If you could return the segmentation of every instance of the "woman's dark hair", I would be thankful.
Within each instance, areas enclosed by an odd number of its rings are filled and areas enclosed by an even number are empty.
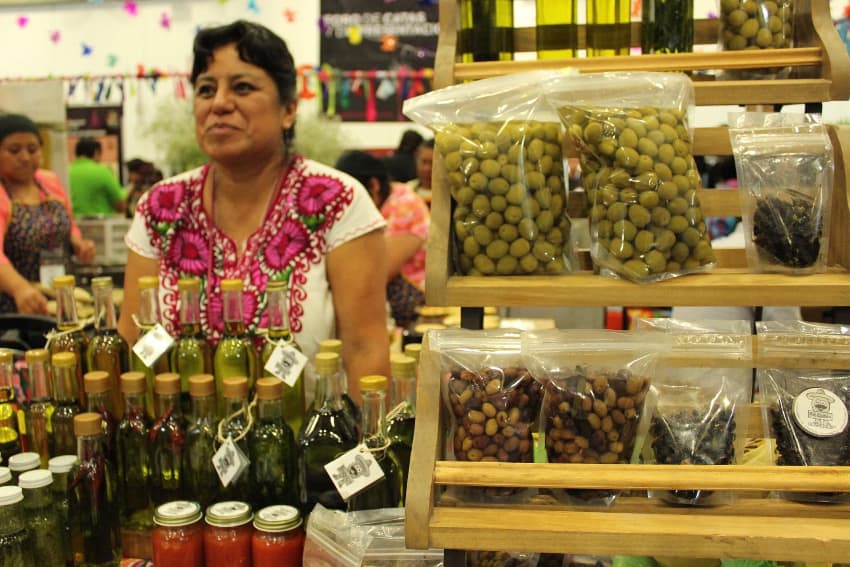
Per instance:
[[[389,197],[391,188],[389,176],[383,162],[367,152],[354,150],[345,153],[336,161],[335,168],[352,176],[368,189],[372,178],[378,179],[379,184],[378,207]]]
[[[193,87],[199,75],[207,70],[212,59],[215,49],[234,43],[241,60],[261,68],[270,76],[276,85],[281,103],[287,103],[295,100],[297,74],[293,58],[284,40],[267,28],[259,24],[242,20],[238,20],[227,25],[203,29],[195,36],[193,48],[193,63],[190,78]],[[284,141],[289,145],[292,141],[295,129],[294,125],[284,133]]]
[[[410,129],[404,131],[397,149],[398,152],[405,153],[413,155],[424,139],[417,131]]]
[[[16,114],[11,113],[7,114],[0,114],[0,142],[8,136],[17,133],[32,133],[41,141],[39,129],[35,122],[26,116],[21,114]]]

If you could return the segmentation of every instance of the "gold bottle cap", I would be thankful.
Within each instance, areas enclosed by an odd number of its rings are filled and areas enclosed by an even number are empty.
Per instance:
[[[113,286],[113,281],[111,276],[99,276],[91,279],[91,285],[92,289],[104,288]]]
[[[221,281],[221,291],[242,291],[243,287],[243,281],[240,279],[225,279]]]
[[[9,364],[13,362],[13,354],[10,350],[4,349],[0,349],[0,364]]]
[[[360,378],[359,383],[361,392],[370,392],[386,390],[388,381],[387,377],[380,375],[368,375]]]
[[[391,373],[392,377],[405,378],[413,378],[415,375],[415,368],[416,362],[412,357],[405,355],[396,353],[390,357],[391,369]]]
[[[190,397],[198,397],[215,396],[216,390],[214,376],[210,374],[200,374],[191,376],[188,380]]]
[[[77,361],[75,353],[71,352],[60,352],[62,353],[57,353],[52,356],[52,365],[56,367],[76,367]]]
[[[163,504],[156,508],[154,516],[154,524],[161,526],[172,527],[187,526],[199,521],[203,515],[200,504],[196,502],[181,500],[175,500]]]
[[[143,276],[138,279],[138,285],[139,289],[157,289],[159,286],[159,278],[156,276]]]
[[[200,283],[201,283],[199,278],[182,278],[178,280],[178,287],[177,285],[179,291],[200,291]]]
[[[271,280],[266,283],[266,291],[285,291],[288,287],[288,283],[284,280]]]
[[[74,417],[74,432],[76,436],[84,436],[99,435],[103,433],[102,417],[99,413],[88,412],[79,414]]]
[[[144,373],[140,372],[126,372],[120,375],[120,389],[125,394],[133,394],[144,393],[146,390],[146,377]]]
[[[109,391],[111,388],[109,373],[104,371],[91,371],[84,375],[84,391],[89,394],[94,393],[101,393]]]
[[[25,358],[28,364],[37,363],[44,363],[48,361],[49,357],[49,352],[45,349],[32,349],[25,352]]]
[[[263,400],[272,400],[282,398],[283,394],[283,387],[284,383],[281,379],[272,377],[266,377],[257,380],[255,384],[255,391],[258,399]]]
[[[210,525],[216,527],[236,527],[247,523],[251,521],[252,517],[251,507],[246,503],[238,501],[224,501],[212,505],[207,508],[205,521]]]
[[[421,343],[408,343],[404,348],[404,354],[414,359],[418,364],[421,354],[422,347]]]
[[[222,380],[222,397],[226,399],[246,398],[248,395],[248,381],[246,377],[230,377]]]
[[[169,395],[180,394],[181,390],[181,382],[180,375],[175,373],[162,373],[155,376],[154,383],[154,392],[159,395]]]
[[[74,287],[76,283],[74,275],[65,275],[63,276],[57,276],[53,278],[52,282],[53,288],[61,288]]]
[[[319,374],[333,374],[337,372],[339,364],[339,354],[332,352],[319,352],[315,358],[315,362],[316,372]]]
[[[255,516],[253,524],[256,529],[267,532],[285,532],[296,528],[302,524],[302,520],[299,510],[291,506],[285,505],[273,505],[261,509]]]
[[[430,323],[421,323],[414,326],[414,333],[423,335],[430,330],[441,330],[446,328],[446,326],[442,324]]]
[[[319,353],[330,352],[335,353],[341,356],[342,354],[342,341],[338,339],[328,339],[320,341],[319,346]]]

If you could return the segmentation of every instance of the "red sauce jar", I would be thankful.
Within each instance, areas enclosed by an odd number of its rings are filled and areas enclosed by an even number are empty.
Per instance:
[[[252,540],[253,557],[254,567],[301,567],[305,537],[302,521],[299,511],[295,507],[284,505],[274,505],[262,509],[256,514],[253,524],[255,529]]]
[[[204,567],[204,547],[202,515],[201,506],[197,502],[183,501],[172,501],[161,505],[155,510],[154,519],[155,525],[152,534],[153,558],[155,565],[179,565],[189,567]]]
[[[206,567],[252,567],[252,538],[253,528],[251,524],[252,514],[250,506],[244,502],[234,501],[226,501],[210,505],[207,510],[205,520],[207,525],[204,530],[204,552],[206,559]]]

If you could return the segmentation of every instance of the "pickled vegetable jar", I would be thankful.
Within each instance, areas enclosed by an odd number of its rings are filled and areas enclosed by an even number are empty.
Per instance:
[[[244,502],[234,501],[225,501],[211,505],[206,512],[204,535],[204,553],[206,560],[206,567],[252,567],[252,514],[250,506]]]
[[[295,507],[283,505],[277,505],[264,508],[257,513],[253,523],[255,529],[252,539],[253,563],[254,567],[301,567],[305,535],[300,514]]]
[[[153,557],[154,565],[178,565],[186,567],[204,567],[204,529],[202,521],[203,514],[198,503],[189,501],[179,500],[160,505],[156,510],[154,516],[155,526],[152,533]]]

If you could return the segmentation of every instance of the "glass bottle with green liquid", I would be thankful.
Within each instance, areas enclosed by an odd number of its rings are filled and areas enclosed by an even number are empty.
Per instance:
[[[301,457],[299,465],[299,479],[305,511],[309,512],[319,501],[325,508],[345,510],[346,504],[338,493],[324,467],[325,465],[357,445],[358,438],[349,416],[345,413],[335,375],[338,369],[339,357],[336,353],[317,353],[315,360],[315,366],[317,375],[316,394],[313,406],[307,415],[298,437],[298,444]]]
[[[348,502],[348,511],[354,511],[403,506],[403,477],[402,466],[391,444],[386,430],[385,409],[388,381],[386,376],[370,375],[359,378],[360,391],[364,401],[363,410],[363,442],[380,466],[385,477],[351,497]]]
[[[577,56],[578,40],[578,2],[574,0],[536,0],[536,46],[538,59],[556,59],[573,58]]]
[[[155,420],[151,427],[150,436],[151,467],[150,482],[151,499],[155,507],[170,501],[182,499],[183,477],[182,473],[183,451],[185,439],[185,420],[182,414],[180,400],[181,386],[179,374],[174,373],[166,373],[155,376],[155,390],[157,411]]]
[[[113,301],[113,285],[112,278],[108,276],[92,278],[92,291],[94,298],[95,320],[95,331],[86,351],[87,365],[89,371],[102,371],[108,374],[111,389],[112,405],[118,416],[123,412],[123,406],[119,386],[120,375],[129,370],[129,348],[127,342],[118,334],[116,312]]]
[[[26,526],[23,511],[23,490],[20,486],[6,485],[0,487],[0,565],[19,567],[35,567],[36,565],[33,555],[32,540],[30,533]]]
[[[285,420],[284,382],[278,378],[266,377],[256,381],[256,418],[249,434],[249,452],[252,493],[251,505],[256,511],[274,504],[283,504],[299,507],[299,497],[297,465],[297,448],[293,432]]]
[[[140,331],[139,338],[154,328],[160,321],[160,314],[158,294],[159,288],[159,278],[155,276],[146,276],[138,278],[138,284],[140,296],[139,313],[136,321]],[[148,367],[131,349],[130,354],[130,369],[135,372],[142,372],[146,378],[146,387],[145,408],[149,416],[155,413],[153,395],[154,379],[156,375],[169,372],[169,354],[166,352],[155,361],[153,367]]]
[[[403,478],[402,487],[404,495],[409,471],[415,423],[416,392],[415,365],[415,360],[407,355],[395,354],[391,358],[392,390],[390,411],[387,415],[387,433],[390,440],[390,447],[398,459],[401,466]]]
[[[40,454],[42,468],[47,467],[52,450],[52,433],[51,420],[54,410],[54,406],[50,396],[49,363],[49,352],[45,349],[33,349],[26,352],[25,356],[31,391],[26,409],[26,429],[29,442],[29,449]]]
[[[55,336],[49,339],[48,348],[52,356],[64,352],[69,352],[75,354],[75,395],[80,406],[85,405],[84,374],[88,369],[86,362],[86,357],[89,341],[78,319],[74,294],[75,284],[75,278],[72,274],[64,276],[58,276],[53,279],[53,286],[56,293],[57,309],[57,323]]]
[[[261,354],[261,358],[264,376],[273,376],[264,368],[275,349],[289,347],[301,352],[300,348],[290,330],[288,302],[287,283],[282,280],[268,281],[266,288],[267,304],[268,333]],[[305,378],[303,368],[293,386],[283,383],[283,415],[292,431],[299,431],[303,422],[305,413]]]
[[[77,454],[77,443],[74,431],[74,417],[81,413],[82,409],[78,402],[76,373],[78,368],[77,355],[72,352],[61,352],[53,355],[51,359],[53,370],[52,380],[54,400],[54,409],[51,421],[51,425],[53,433],[52,454],[56,455]]]
[[[513,0],[460,0],[460,47],[462,62],[498,61],[513,60]]]
[[[116,467],[119,486],[121,520],[124,527],[135,530],[142,530],[152,527],[153,508],[149,496],[149,482],[151,471],[149,437],[150,439],[151,420],[145,409],[145,403],[147,382],[145,374],[141,372],[126,372],[120,378],[122,392],[124,396],[124,414],[118,426],[116,435],[117,457]]]
[[[116,464],[116,435],[118,420],[113,404],[113,398],[111,378],[107,372],[101,371],[92,371],[85,374],[84,379],[87,401],[87,411],[100,414],[103,418],[104,432],[105,454],[111,463]]]
[[[183,455],[184,495],[186,499],[197,502],[205,509],[216,500],[221,486],[215,470],[212,465],[212,459],[216,449],[215,445],[216,429],[218,423],[216,411],[216,393],[214,377],[210,374],[200,374],[189,377],[189,391],[191,402],[191,409],[186,431]]]
[[[181,375],[181,398],[184,404],[184,412],[187,408],[186,403],[190,395],[189,380],[191,376],[213,373],[213,351],[202,330],[200,315],[200,303],[201,283],[198,278],[182,278],[178,281],[179,305],[179,335],[170,353],[170,363],[171,371]]]
[[[250,452],[248,443],[249,425],[249,415],[248,398],[249,394],[248,379],[243,376],[225,378],[222,382],[221,394],[224,401],[224,413],[217,429],[217,441],[223,444],[229,437],[248,459]],[[228,501],[232,500],[246,502],[251,501],[251,493],[252,489],[249,468],[245,470],[225,487],[221,487],[218,496],[218,501]]]
[[[53,474],[53,483],[51,487],[53,502],[57,509],[60,517],[62,536],[62,548],[66,566],[74,566],[74,561],[71,540],[71,524],[77,521],[70,516],[69,481],[75,474],[75,469],[79,462],[76,454],[65,454],[52,457],[48,463],[48,470]]]
[[[588,57],[629,55],[631,42],[630,0],[586,0],[586,51]]]
[[[340,393],[340,397],[347,417],[352,423],[358,439],[360,438],[361,414],[360,408],[349,394],[348,379],[343,362],[343,344],[341,340],[337,339],[326,339],[319,342],[319,353],[329,352],[337,354],[338,358],[337,370],[333,378],[334,387],[338,389]]]
[[[53,476],[49,470],[37,469],[22,474],[19,479],[19,485],[24,491],[24,512],[26,521],[32,540],[33,554],[36,564],[45,567],[63,567],[65,560],[62,540],[63,536],[61,520],[59,511],[54,502],[51,487],[53,483]]]
[[[10,457],[21,452],[23,449],[19,419],[19,405],[17,397],[17,391],[14,384],[14,378],[13,355],[11,351],[4,349],[0,349],[0,464],[7,465]]]
[[[248,380],[248,389],[251,390],[258,371],[258,356],[253,344],[247,334],[243,318],[243,308],[242,299],[243,281],[238,279],[226,279],[221,282],[223,309],[224,333],[215,350],[213,362],[214,368],[214,373],[217,383],[217,389],[221,391],[223,378],[243,376]]]

